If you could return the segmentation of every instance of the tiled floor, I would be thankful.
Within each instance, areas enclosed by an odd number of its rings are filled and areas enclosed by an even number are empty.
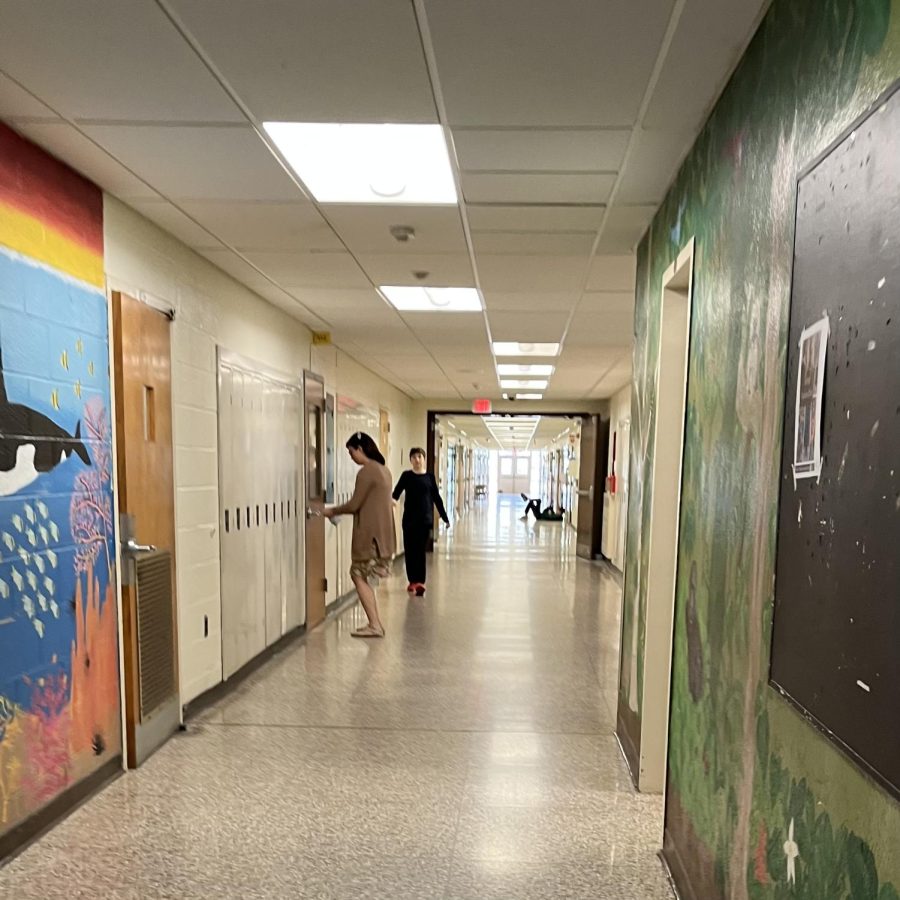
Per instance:
[[[399,576],[379,591],[388,637],[383,641],[357,641],[348,636],[362,614],[354,607],[277,657],[153,757],[141,770],[120,779],[0,872],[0,896],[21,900],[61,898],[570,898],[658,900],[672,897],[655,854],[661,828],[661,800],[634,794],[613,738],[619,587],[601,568],[574,559],[574,535],[555,523],[522,523],[518,504],[502,503],[469,516],[434,560],[427,599],[408,598]]]

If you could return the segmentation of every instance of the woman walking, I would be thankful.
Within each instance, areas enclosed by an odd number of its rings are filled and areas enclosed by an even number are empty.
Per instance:
[[[433,511],[436,506],[442,520],[449,526],[449,520],[433,474],[426,472],[426,455],[422,448],[413,448],[409,455],[412,469],[403,472],[393,492],[393,500],[398,500],[401,494],[406,493],[402,523],[406,569],[409,582],[408,591],[422,597],[425,592],[427,543],[433,529],[434,515]]]
[[[347,442],[346,446],[353,461],[361,467],[356,478],[354,493],[347,503],[324,510],[324,515],[330,519],[345,514],[353,514],[350,575],[368,619],[368,625],[352,632],[352,636],[360,638],[383,638],[385,632],[379,615],[373,582],[379,578],[388,576],[396,547],[391,491],[392,476],[385,464],[385,460],[371,436],[358,431]]]

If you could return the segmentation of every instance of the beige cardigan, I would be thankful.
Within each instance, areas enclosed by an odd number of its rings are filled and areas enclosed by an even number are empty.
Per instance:
[[[362,466],[357,474],[354,492],[349,501],[332,509],[334,515],[352,514],[354,518],[351,548],[352,561],[363,561],[375,558],[390,559],[395,555],[396,545],[392,495],[392,476],[387,467],[370,460]]]

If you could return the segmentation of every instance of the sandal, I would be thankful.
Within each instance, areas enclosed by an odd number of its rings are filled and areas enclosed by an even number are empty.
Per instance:
[[[351,632],[351,636],[357,638],[382,638],[386,635],[383,629],[380,630],[371,625],[367,625]]]

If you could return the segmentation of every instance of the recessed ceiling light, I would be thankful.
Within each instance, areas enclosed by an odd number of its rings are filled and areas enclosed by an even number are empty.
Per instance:
[[[547,380],[508,379],[502,379],[500,383],[501,388],[508,389],[526,389],[543,390],[547,388],[548,384]]]
[[[268,122],[263,126],[288,163],[319,202],[370,204],[457,204],[457,196],[446,142],[441,125],[430,124],[355,124]]]
[[[554,370],[554,366],[541,364],[537,365],[531,364],[497,364],[497,371],[499,375],[544,376],[548,376],[552,374]]]
[[[540,393],[516,393],[516,400],[542,400],[544,394]]]
[[[381,286],[379,289],[388,301],[398,310],[407,311],[479,312],[483,309],[481,298],[476,288],[406,286]]]
[[[493,342],[493,351],[495,356],[531,356],[550,357],[559,355],[560,343],[503,342]]]

